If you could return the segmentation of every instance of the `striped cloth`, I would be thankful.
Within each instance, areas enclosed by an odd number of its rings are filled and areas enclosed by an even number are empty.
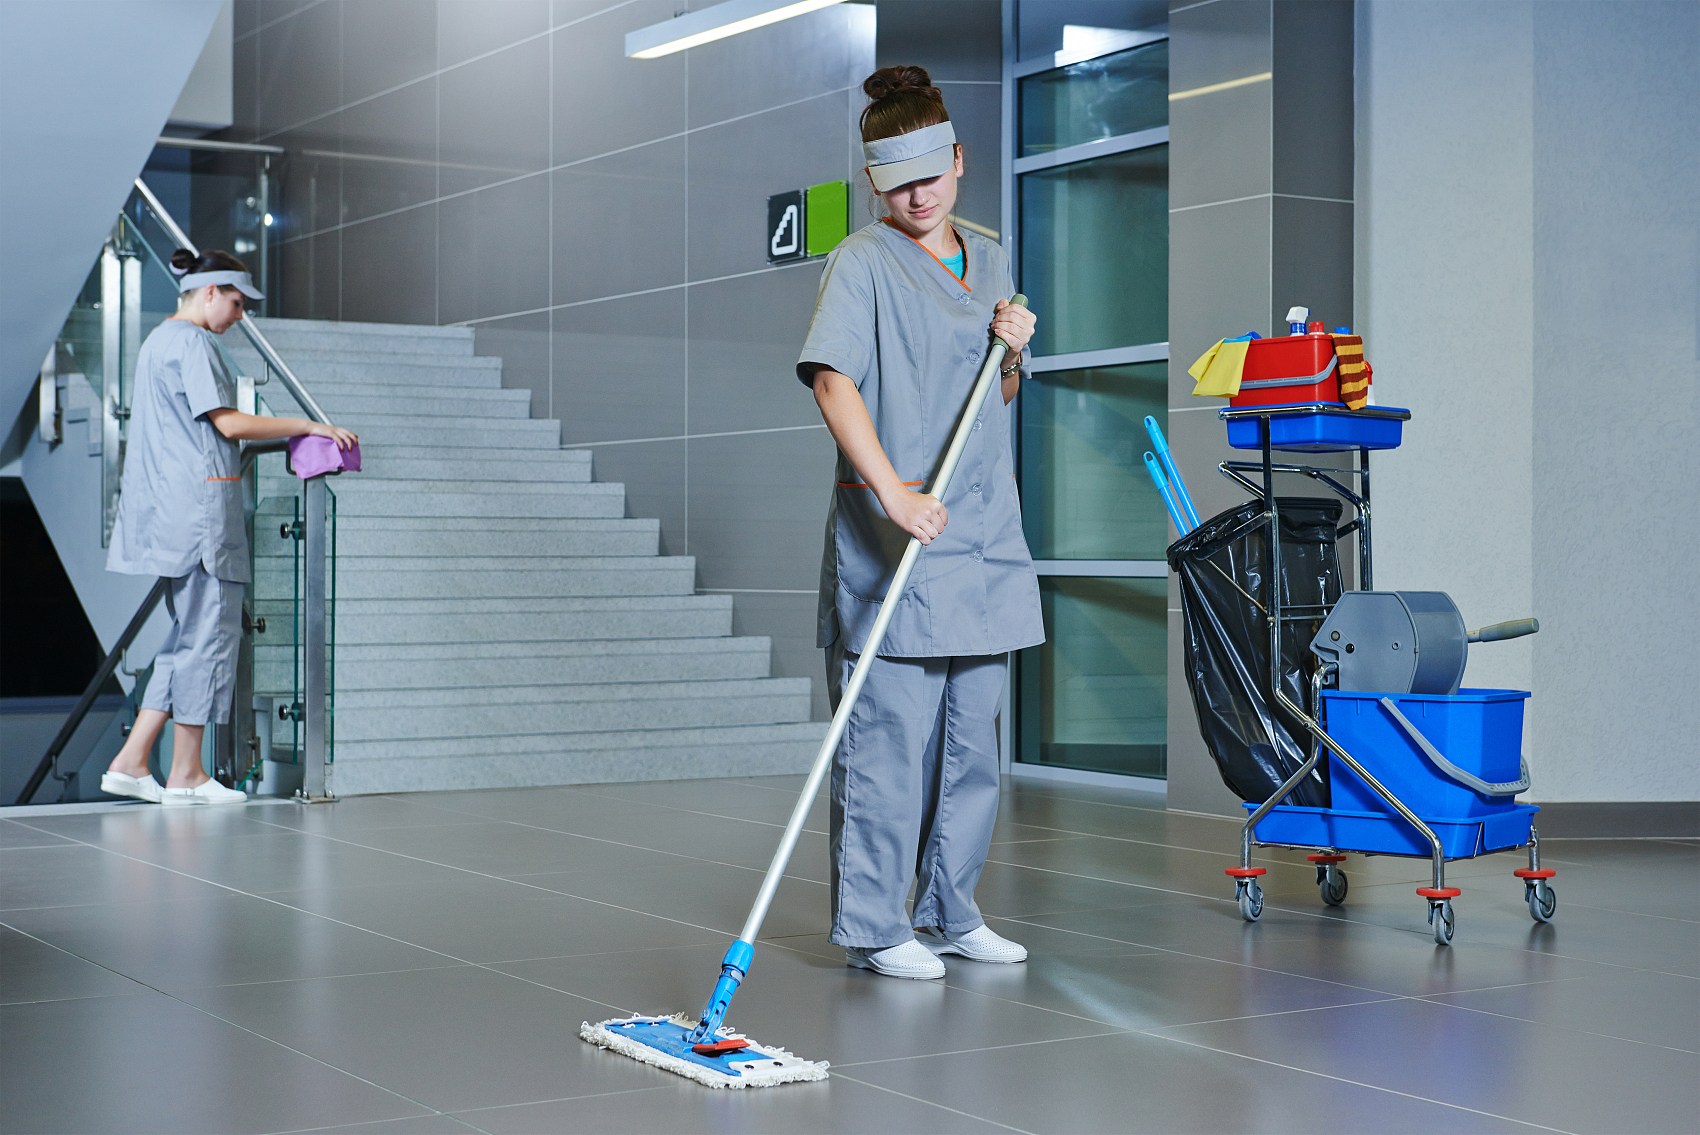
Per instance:
[[[1367,402],[1373,371],[1364,354],[1362,336],[1335,334],[1332,337],[1338,362],[1337,372],[1340,399],[1351,410],[1361,409]]]

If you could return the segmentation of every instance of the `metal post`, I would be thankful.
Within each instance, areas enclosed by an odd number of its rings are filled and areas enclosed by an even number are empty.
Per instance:
[[[1360,495],[1358,545],[1360,566],[1359,571],[1359,590],[1373,590],[1370,503],[1370,451],[1366,448],[1359,448],[1359,491]]]
[[[302,759],[303,777],[302,796],[310,801],[331,799],[326,758],[328,696],[327,683],[327,526],[328,492],[323,474],[305,481],[304,488],[303,583],[303,672],[304,738]]]
[[[101,390],[102,403],[101,440],[102,467],[101,544],[103,548],[109,546],[111,529],[116,515],[116,496],[119,488],[118,453],[118,403],[122,350],[123,285],[121,262],[117,254],[115,234],[101,250],[101,313],[102,335]]]

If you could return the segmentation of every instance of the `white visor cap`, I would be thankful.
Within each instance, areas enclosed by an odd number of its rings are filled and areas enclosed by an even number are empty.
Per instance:
[[[864,143],[864,156],[871,181],[876,191],[883,193],[912,182],[939,177],[954,166],[956,137],[951,122],[945,121],[900,135]]]
[[[222,270],[209,272],[189,273],[179,278],[179,289],[180,293],[211,285],[234,286],[246,297],[256,300],[262,300],[266,297],[254,285],[250,273],[245,271]]]

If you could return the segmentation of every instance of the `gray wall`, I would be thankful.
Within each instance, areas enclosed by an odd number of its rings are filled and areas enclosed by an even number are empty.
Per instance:
[[[673,16],[678,0],[502,0],[362,0],[295,7],[239,2],[237,20],[238,121],[246,136],[289,147],[284,176],[284,315],[473,326],[480,352],[504,357],[506,384],[533,390],[533,415],[561,419],[564,444],[592,448],[597,479],[626,483],[630,515],[661,518],[664,553],[696,555],[700,589],[735,592],[735,632],[774,636],[776,675],[821,677],[813,636],[822,528],[832,476],[833,446],[793,369],[818,284],[819,262],[770,269],[763,256],[766,196],[859,172],[860,81],[874,68],[874,7],[848,3],[650,62],[624,58],[623,35]],[[995,139],[996,95],[984,108]],[[867,193],[851,193],[864,221]]]
[[[1693,757],[1700,716],[1691,688],[1700,639],[1691,575],[1700,529],[1674,475],[1700,448],[1695,402],[1700,314],[1700,163],[1694,113],[1700,102],[1700,5],[1689,3],[1580,4],[1509,2],[1485,5],[1378,1],[1358,5],[1358,305],[1381,402],[1412,407],[1408,446],[1383,461],[1378,487],[1378,586],[1449,589],[1472,624],[1535,613],[1544,627],[1534,639],[1473,649],[1468,684],[1533,689],[1526,740],[1537,801],[1700,799],[1700,769]]]

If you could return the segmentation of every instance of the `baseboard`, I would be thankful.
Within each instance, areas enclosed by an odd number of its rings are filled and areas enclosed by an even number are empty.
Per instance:
[[[1540,835],[1547,839],[1700,838],[1700,801],[1578,802],[1539,803],[1541,811],[1534,819]]]
[[[1154,778],[1081,770],[1013,761],[1007,771],[1010,776],[1015,778],[1085,785],[1166,797],[1168,783]]]

